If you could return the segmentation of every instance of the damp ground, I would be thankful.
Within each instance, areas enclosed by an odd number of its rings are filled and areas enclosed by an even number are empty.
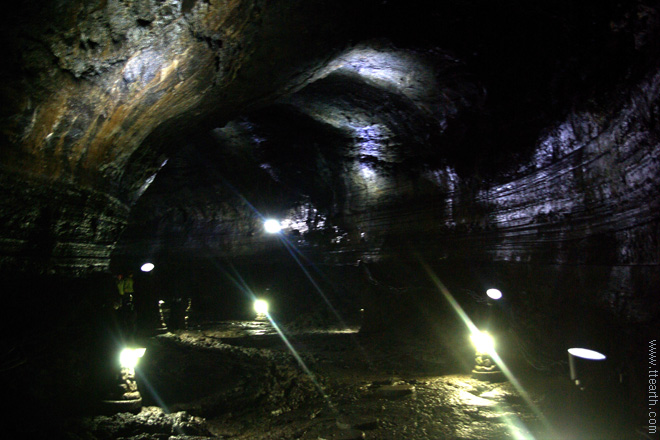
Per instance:
[[[494,382],[474,379],[471,374],[473,349],[457,339],[451,344],[426,339],[383,334],[361,334],[357,328],[275,328],[268,320],[256,321],[226,321],[201,323],[184,330],[166,331],[141,339],[147,349],[135,375],[143,400],[140,410],[112,414],[89,414],[68,418],[61,428],[65,437],[80,439],[203,439],[212,438],[244,440],[287,439],[453,439],[457,440],[554,439],[596,440],[644,438],[638,429],[627,425],[625,411],[593,392],[578,390],[562,371],[542,372],[515,360],[510,363],[511,375],[506,380]]]

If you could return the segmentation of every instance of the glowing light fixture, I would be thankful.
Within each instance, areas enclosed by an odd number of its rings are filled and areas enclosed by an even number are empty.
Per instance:
[[[571,355],[579,358],[591,360],[605,360],[606,356],[603,354],[593,350],[582,348],[571,348],[567,350]]]
[[[502,296],[503,296],[501,291],[497,289],[491,288],[486,291],[486,295],[490,298],[494,300],[498,300],[502,298]]]
[[[504,375],[496,361],[499,357],[496,352],[494,339],[487,331],[473,331],[470,338],[476,349],[475,366],[472,372],[472,377],[479,380],[494,382],[504,381]]]
[[[120,356],[120,364],[122,368],[127,368],[131,369],[135,368],[140,358],[143,357],[146,351],[146,348],[126,348],[121,351]]]
[[[276,233],[280,232],[282,228],[280,222],[274,219],[269,219],[264,222],[264,228],[267,233],[275,234]]]
[[[604,378],[608,375],[607,363],[603,361],[607,358],[604,354],[590,349],[582,348],[570,348],[568,351],[570,380],[582,390],[601,386],[606,382]]]
[[[254,301],[254,308],[255,312],[259,315],[265,315],[268,313],[268,309],[269,307],[267,301],[259,299]]]
[[[470,338],[478,353],[485,353],[483,354],[493,353],[495,345],[493,337],[488,333],[484,331],[480,332],[477,332],[470,335]]]
[[[144,264],[140,268],[142,272],[149,272],[155,268],[154,264],[148,262]]]

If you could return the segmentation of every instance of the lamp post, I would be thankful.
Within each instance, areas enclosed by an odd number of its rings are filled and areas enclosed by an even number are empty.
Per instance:
[[[603,361],[606,361],[606,356],[599,352],[590,349],[574,347],[567,350],[569,359],[570,380],[582,390],[591,387],[605,376],[604,365]]]

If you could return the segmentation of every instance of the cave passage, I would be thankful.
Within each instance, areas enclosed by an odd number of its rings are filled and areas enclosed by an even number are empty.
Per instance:
[[[15,4],[0,17],[3,58],[0,81],[0,384],[9,404],[4,429],[18,438],[121,439],[250,439],[645,440],[657,438],[655,346],[660,330],[660,7],[657,0],[440,1],[396,0],[40,0]]]

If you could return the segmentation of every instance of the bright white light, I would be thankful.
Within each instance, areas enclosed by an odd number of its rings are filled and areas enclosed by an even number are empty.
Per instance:
[[[256,300],[254,303],[254,309],[257,314],[264,315],[268,313],[268,307],[269,309],[268,303],[264,300]]]
[[[502,294],[500,290],[496,289],[488,289],[486,292],[487,296],[492,299],[494,300],[498,300],[502,298]]]
[[[155,268],[154,264],[148,262],[148,263],[143,264],[141,267],[141,271],[145,272],[149,272]]]
[[[607,359],[605,355],[600,353],[593,350],[582,348],[571,348],[567,351],[572,355],[580,358],[594,360],[602,360]]]
[[[272,219],[269,219],[264,222],[264,228],[266,232],[274,234],[280,232],[282,228],[280,222],[276,220]]]
[[[120,365],[124,368],[135,368],[140,358],[143,357],[146,351],[146,348],[138,348],[134,349],[130,348],[124,348],[120,354]]]
[[[493,353],[495,344],[492,336],[486,332],[479,332],[471,334],[470,338],[478,353]]]

